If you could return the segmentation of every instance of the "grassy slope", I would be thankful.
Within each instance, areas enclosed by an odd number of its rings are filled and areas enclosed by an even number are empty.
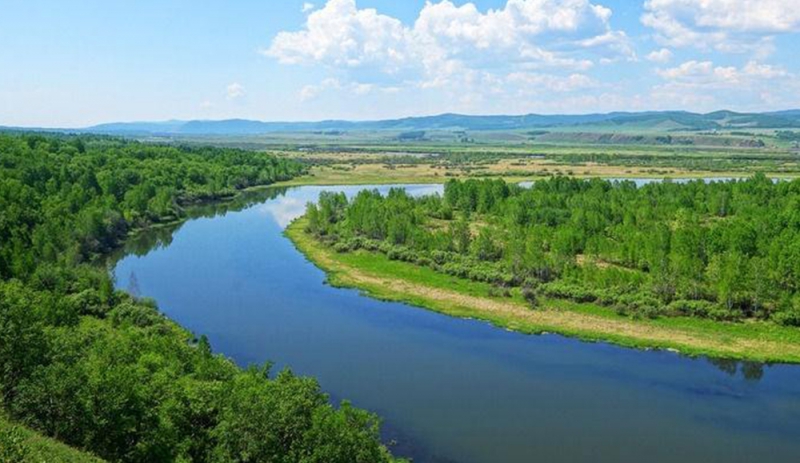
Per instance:
[[[29,462],[44,463],[101,463],[103,460],[65,445],[53,439],[41,435],[29,429],[13,424],[0,413],[0,461],[7,456],[8,449],[1,448],[5,445],[9,445],[13,439],[15,447],[23,449],[26,458],[19,463]]]
[[[558,300],[546,300],[541,303],[544,308],[533,310],[527,307],[517,291],[509,297],[489,297],[489,285],[444,275],[427,268],[392,260],[381,254],[363,252],[339,254],[304,233],[304,219],[296,220],[285,233],[306,257],[328,273],[328,281],[335,286],[358,288],[369,295],[380,299],[404,302],[453,316],[485,320],[497,326],[525,333],[552,332],[588,340],[606,341],[629,347],[673,349],[689,355],[702,355],[758,361],[800,363],[800,329],[781,327],[768,322],[726,323],[688,318],[663,318],[655,320],[635,320],[619,316],[611,310],[591,304],[580,304]]]

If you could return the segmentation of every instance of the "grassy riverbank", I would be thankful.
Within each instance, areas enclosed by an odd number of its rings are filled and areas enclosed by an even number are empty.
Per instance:
[[[527,306],[518,290],[513,290],[510,297],[490,297],[490,285],[441,274],[427,268],[404,262],[390,260],[385,255],[363,251],[339,254],[304,232],[306,221],[302,218],[292,223],[285,233],[309,260],[327,272],[329,281],[333,286],[356,288],[375,298],[408,303],[456,317],[481,319],[499,327],[530,334],[550,332],[592,341],[604,341],[628,347],[670,349],[689,355],[704,355],[754,361],[800,363],[800,330],[760,321],[729,323],[680,317],[636,320],[618,315],[612,310],[592,304],[581,304],[559,300],[543,300],[540,308],[532,309]]]

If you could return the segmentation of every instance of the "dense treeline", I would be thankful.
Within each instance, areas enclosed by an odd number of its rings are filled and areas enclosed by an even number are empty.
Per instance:
[[[323,193],[317,206],[307,206],[308,231],[333,244],[341,252],[363,249],[382,252],[391,258],[417,263],[448,274],[496,284],[498,289],[520,287],[524,296],[535,305],[543,297],[598,303],[635,316],[690,316],[734,321],[749,318],[770,319],[785,325],[800,326],[800,181],[775,183],[760,174],[746,181],[722,182],[656,183],[637,188],[633,182],[588,181],[559,177],[525,188],[495,180],[449,181],[442,196],[413,198],[397,188],[384,197],[374,191],[363,191],[350,201],[342,195]]]
[[[107,272],[93,262],[137,227],[182,217],[185,204],[229,196],[243,188],[290,178],[304,170],[298,164],[261,153],[227,149],[156,146],[107,138],[0,134],[0,399],[6,412],[14,419],[49,436],[114,461],[149,462],[161,461],[376,462],[392,460],[379,441],[377,417],[346,405],[332,407],[313,379],[297,377],[286,370],[271,379],[268,367],[241,370],[229,360],[213,354],[205,337],[198,340],[161,315],[153,304],[115,290]]]

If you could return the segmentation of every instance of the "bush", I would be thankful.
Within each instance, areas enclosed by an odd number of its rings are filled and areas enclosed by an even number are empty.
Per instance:
[[[522,287],[522,295],[525,300],[529,303],[532,308],[538,307],[539,303],[538,291],[534,288],[529,286]]]
[[[647,294],[641,293],[634,293],[632,294],[626,294],[622,295],[617,298],[616,307],[617,313],[624,315],[629,315],[637,318],[641,317],[655,319],[667,312],[659,300]]]
[[[19,463],[29,461],[30,452],[28,447],[25,444],[25,437],[21,430],[15,426],[4,426],[0,423],[0,463]]]
[[[511,297],[511,293],[509,288],[504,286],[493,285],[489,287],[488,295],[491,297]]]
[[[347,242],[338,242],[333,245],[333,249],[338,253],[345,253],[350,252],[351,248]]]
[[[710,311],[709,310],[708,318],[718,321],[740,321],[744,315],[740,311],[732,310],[726,308],[720,305],[714,305]]]
[[[124,301],[116,306],[113,310],[109,312],[109,318],[115,326],[129,324],[141,328],[164,324],[168,321],[158,310],[149,305],[132,301]]]
[[[443,251],[434,251],[431,253],[431,257],[434,262],[440,265],[446,264],[447,263],[451,260],[449,254]]]
[[[422,266],[427,267],[431,267],[433,263],[433,262],[430,258],[423,256],[418,256],[416,260],[416,264]]]
[[[783,310],[772,315],[772,319],[777,323],[784,326],[800,327],[800,310],[794,309]]]
[[[672,316],[683,316],[703,318],[710,318],[710,314],[716,310],[716,304],[709,301],[701,300],[679,300],[671,302],[667,307],[667,312]]]
[[[568,299],[577,302],[593,302],[597,300],[597,296],[590,290],[581,286],[574,284],[559,281],[543,284],[541,285],[542,293],[553,298]]]

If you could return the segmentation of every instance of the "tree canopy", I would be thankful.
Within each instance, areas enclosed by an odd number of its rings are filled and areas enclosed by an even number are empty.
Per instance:
[[[313,379],[299,377],[286,370],[272,377],[268,366],[243,370],[222,356],[214,355],[206,337],[196,338],[163,316],[152,302],[115,290],[110,275],[97,261],[137,228],[181,218],[189,204],[232,196],[239,190],[290,178],[304,171],[302,165],[264,153],[227,149],[152,145],[106,137],[0,134],[0,403],[11,418],[45,434],[109,460],[127,462],[181,461],[210,462],[353,462],[370,463],[393,460],[379,440],[379,418],[345,404],[335,408]]]
[[[639,187],[629,181],[580,180],[561,177],[535,182],[529,189],[496,180],[448,181],[443,195],[413,198],[397,188],[384,197],[374,191],[362,192],[349,201],[342,195],[322,194],[318,205],[307,206],[308,231],[344,252],[361,249],[386,253],[390,257],[429,266],[440,272],[509,287],[521,287],[533,302],[539,296],[594,302],[616,308],[620,313],[638,316],[690,316],[734,321],[749,318],[769,319],[785,325],[800,325],[800,181],[774,182],[760,174],[746,180],[727,182],[662,182]]]

